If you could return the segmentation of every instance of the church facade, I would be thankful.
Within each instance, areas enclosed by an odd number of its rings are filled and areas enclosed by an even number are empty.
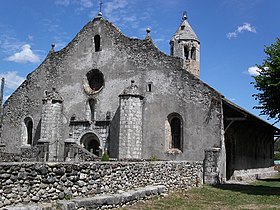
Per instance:
[[[140,160],[155,157],[161,160],[179,160],[204,161],[205,151],[214,148],[219,150],[219,164],[222,178],[230,178],[235,170],[259,168],[267,168],[273,165],[273,150],[274,136],[279,130],[254,116],[226,99],[217,91],[199,79],[200,69],[200,42],[184,15],[181,23],[170,42],[171,56],[166,55],[155,46],[148,29],[146,38],[142,40],[126,37],[111,23],[99,15],[87,24],[66,47],[56,53],[53,46],[46,58],[38,68],[28,75],[26,79],[16,91],[8,98],[3,107],[1,140],[4,145],[3,152],[19,154],[33,148],[38,148],[38,160],[49,161],[75,161],[79,152],[97,158],[106,153],[112,158],[123,160]]]

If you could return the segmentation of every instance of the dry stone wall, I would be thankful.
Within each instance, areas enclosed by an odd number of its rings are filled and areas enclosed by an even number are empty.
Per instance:
[[[202,183],[202,162],[173,161],[169,162],[156,161],[154,162],[108,162],[104,163],[98,162],[68,163],[0,163],[0,207],[18,204],[27,204],[33,202],[45,202],[78,197],[90,197],[98,194],[119,193],[133,189],[150,185],[164,185],[169,189],[183,189],[200,186]]]

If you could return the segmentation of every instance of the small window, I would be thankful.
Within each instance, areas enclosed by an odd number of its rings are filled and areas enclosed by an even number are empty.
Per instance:
[[[170,55],[173,56],[174,56],[174,43],[172,42],[170,46]]]
[[[152,83],[148,83],[147,86],[147,92],[152,92]]]
[[[100,40],[100,35],[95,35],[94,37],[95,51],[95,52],[99,52],[100,50],[100,45],[101,43],[100,42],[101,38]]]
[[[189,58],[189,51],[188,47],[185,46],[184,49],[184,56],[187,61]]]

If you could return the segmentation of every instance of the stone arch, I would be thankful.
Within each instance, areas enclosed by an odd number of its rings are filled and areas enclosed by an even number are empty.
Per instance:
[[[196,49],[197,48],[193,47],[191,49],[191,58],[192,60],[196,60]]]
[[[188,46],[184,46],[184,57],[187,61],[188,60],[190,55],[188,54],[190,54],[189,51],[189,47]]]
[[[33,137],[33,129],[34,125],[33,120],[30,116],[26,116],[28,117],[25,117],[22,123],[22,144],[25,145],[32,145],[33,141],[32,143]]]
[[[168,149],[177,149],[181,151],[183,151],[183,120],[180,114],[176,113],[172,113],[168,115],[168,116],[165,123],[165,135],[166,143],[168,146],[167,150]]]
[[[100,35],[95,35],[94,37],[95,51],[95,52],[99,52],[101,49],[101,39]]]
[[[87,150],[97,156],[101,156],[102,154],[102,149],[103,147],[101,139],[96,133],[92,132],[87,132],[82,134],[79,141],[82,146]]]

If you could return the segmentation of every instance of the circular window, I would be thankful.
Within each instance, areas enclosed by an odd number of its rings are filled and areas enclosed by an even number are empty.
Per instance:
[[[98,69],[94,69],[90,71],[86,74],[86,79],[84,81],[84,85],[85,91],[89,94],[93,94],[97,93],[103,88],[104,84],[104,77],[101,71],[97,70]]]

